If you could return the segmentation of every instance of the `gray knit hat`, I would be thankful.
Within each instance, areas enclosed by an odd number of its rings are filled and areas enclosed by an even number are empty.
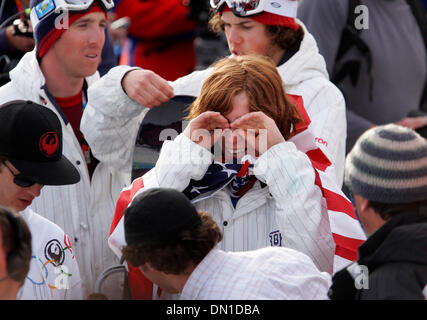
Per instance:
[[[346,159],[345,168],[345,183],[351,191],[369,200],[384,203],[409,203],[427,199],[427,141],[411,129],[393,124],[378,126],[368,130],[360,137]]]

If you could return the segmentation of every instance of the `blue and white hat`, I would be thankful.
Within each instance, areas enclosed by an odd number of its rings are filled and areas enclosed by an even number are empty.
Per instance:
[[[417,133],[411,129],[393,124],[378,126],[368,130],[360,137],[346,159],[345,168],[345,183],[351,191],[369,200],[387,204],[400,203],[408,203],[427,200],[427,141]]]

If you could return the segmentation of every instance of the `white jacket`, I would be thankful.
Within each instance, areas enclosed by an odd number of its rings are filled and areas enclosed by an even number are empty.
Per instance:
[[[197,210],[208,212],[218,225],[224,236],[218,247],[225,251],[247,251],[272,246],[282,246],[300,251],[309,256],[320,270],[332,273],[333,267],[335,244],[333,240],[326,208],[322,207],[322,195],[320,189],[314,184],[315,172],[311,163],[306,154],[298,150],[293,142],[283,142],[272,147],[256,160],[252,173],[269,187],[261,188],[259,181],[237,202],[236,209],[233,205],[226,187],[209,197],[195,203]],[[188,139],[184,134],[180,134],[174,141],[165,141],[155,167],[143,176],[144,189],[156,187],[167,187],[182,191],[189,185],[191,179],[198,180],[204,176],[214,157],[211,152]]]
[[[226,252],[216,249],[210,251],[191,273],[180,295],[180,300],[324,300],[328,299],[327,293],[331,283],[331,276],[325,272],[319,272],[310,259],[305,255],[297,251],[288,248],[278,247],[273,248],[268,247],[257,250],[246,252]]]
[[[41,71],[35,55],[35,50],[26,54],[19,63],[10,73],[11,81],[0,88],[0,104],[13,100],[30,100],[45,106],[57,114],[62,126],[63,138],[63,153],[75,166],[79,172],[81,179],[77,184],[64,186],[45,186],[42,190],[41,195],[33,201],[31,208],[44,217],[58,225],[69,235],[79,266],[85,295],[91,293],[96,279],[103,269],[118,261],[106,244],[116,201],[121,190],[128,182],[130,176],[125,178],[126,182],[120,182],[122,177],[116,174],[112,175],[105,163],[100,163],[93,174],[91,183],[85,160],[79,143],[69,122],[60,113],[59,108],[55,107],[53,98],[46,88],[45,79]],[[98,73],[86,78],[87,85],[91,86],[99,77]]]
[[[227,187],[201,198],[197,197],[193,201],[197,209],[208,212],[216,222],[223,234],[223,239],[219,244],[219,248],[226,251],[248,251],[270,246],[282,246],[297,250],[309,256],[318,269],[332,274],[357,258],[357,247],[364,241],[365,237],[351,205],[336,185],[334,167],[324,156],[315,157],[314,163],[308,156],[308,152],[321,152],[314,143],[311,129],[308,128],[285,142],[273,146],[255,161],[252,171],[259,181],[245,194],[241,197],[234,209]],[[205,174],[214,157],[211,152],[188,139],[183,133],[172,141],[165,141],[155,167],[144,175],[133,182],[131,186],[123,191],[118,201],[118,209],[115,213],[114,229],[109,238],[109,245],[117,255],[121,257],[121,249],[125,244],[123,211],[140,193],[149,188],[164,187],[172,188],[182,191],[189,185],[191,179],[200,180]],[[264,182],[267,186],[263,188],[259,182]]]
[[[305,34],[298,52],[285,63],[279,66],[278,70],[284,82],[287,93],[302,96],[306,110],[312,122],[312,129],[315,135],[316,143],[335,165],[337,186],[342,186],[344,170],[346,127],[345,102],[342,94],[336,86],[330,82],[323,57],[318,52],[317,43],[301,22],[298,23],[304,28]],[[131,71],[132,67],[122,66],[114,68],[88,91],[89,103],[85,110],[82,120],[81,129],[84,134],[96,157],[117,170],[127,172],[131,171],[135,141],[139,126],[147,110],[133,100],[128,97],[121,87],[121,81],[126,72]],[[171,83],[175,95],[183,95],[198,96],[205,80],[211,74],[213,67],[208,69],[194,72]]]
[[[78,266],[70,240],[63,230],[55,224],[28,208],[20,213],[28,225],[32,236],[32,256],[30,265],[30,269],[23,285],[20,289],[17,295],[18,299],[27,300],[68,300],[83,299],[82,284]]]

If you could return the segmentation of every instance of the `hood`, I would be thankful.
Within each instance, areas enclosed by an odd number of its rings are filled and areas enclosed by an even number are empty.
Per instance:
[[[278,67],[279,71],[286,86],[293,86],[310,79],[317,78],[323,78],[329,80],[329,76],[326,67],[325,61],[322,55],[320,55],[318,47],[314,37],[310,34],[305,26],[301,21],[297,19],[297,23],[304,29],[304,37],[301,43],[300,48],[297,53],[292,56],[287,62]]]
[[[417,213],[403,213],[388,222],[370,237],[360,248],[361,256],[368,251],[373,250],[366,258],[361,258],[360,263],[370,265],[379,266],[386,263],[399,262],[407,262],[427,265],[427,214],[420,218]]]
[[[40,69],[38,62],[36,58],[36,53],[35,48],[34,50],[25,54],[14,69],[10,71],[10,75],[11,81],[15,83],[17,89],[21,92],[23,96],[29,96],[29,92],[32,96],[38,96],[40,89],[45,83],[45,79]]]

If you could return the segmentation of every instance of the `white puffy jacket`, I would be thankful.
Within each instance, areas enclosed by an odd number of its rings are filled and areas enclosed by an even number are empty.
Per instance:
[[[112,174],[105,163],[100,163],[93,174],[91,182],[83,154],[79,143],[69,122],[61,114],[52,96],[48,91],[45,84],[45,79],[41,71],[34,51],[25,54],[19,63],[10,73],[11,81],[0,88],[0,104],[13,100],[30,100],[45,106],[57,114],[62,126],[63,138],[63,153],[75,166],[79,172],[81,179],[77,184],[65,186],[45,186],[42,190],[40,197],[34,199],[31,208],[42,216],[58,225],[69,235],[79,267],[85,295],[92,293],[96,279],[104,268],[119,261],[108,248],[107,241],[111,220],[113,216],[116,201],[122,188],[127,185],[131,175],[124,177],[116,172]],[[98,72],[85,79],[89,88],[99,77]]]
[[[305,108],[312,122],[312,129],[315,135],[316,143],[335,165],[337,186],[342,186],[344,170],[346,127],[345,102],[341,91],[329,80],[324,59],[319,53],[315,40],[302,23],[298,22],[306,32],[298,52],[282,65],[278,66],[278,70],[284,82],[287,93],[302,96]],[[88,90],[89,103],[85,110],[82,120],[81,129],[97,158],[117,170],[125,172],[130,172],[132,165],[134,146],[138,128],[147,110],[133,100],[128,97],[121,87],[121,81],[124,75],[133,68],[126,66],[117,66]],[[198,96],[205,80],[211,73],[213,68],[194,72],[171,83],[175,95],[185,95]]]

